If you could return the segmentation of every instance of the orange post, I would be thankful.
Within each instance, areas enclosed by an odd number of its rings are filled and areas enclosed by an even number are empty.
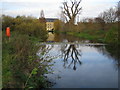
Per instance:
[[[8,26],[6,29],[6,36],[9,37],[10,37],[10,28]]]
[[[6,37],[7,35],[9,42],[10,40],[10,27],[7,27],[6,30]]]

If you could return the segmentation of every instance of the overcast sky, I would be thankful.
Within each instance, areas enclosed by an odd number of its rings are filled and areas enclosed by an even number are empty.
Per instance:
[[[60,11],[60,6],[62,6],[62,2],[65,0],[2,0],[2,3],[0,3],[0,9],[2,6],[2,13],[6,15],[14,16],[14,17],[18,15],[33,16],[38,18],[40,16],[40,12],[43,8],[45,16],[47,19],[48,17],[51,18],[58,18]],[[80,16],[81,18],[84,17],[94,17],[98,16],[99,13],[104,11],[110,8],[110,7],[114,7],[118,5],[117,4],[119,0],[82,0],[81,4],[82,10],[82,12]]]

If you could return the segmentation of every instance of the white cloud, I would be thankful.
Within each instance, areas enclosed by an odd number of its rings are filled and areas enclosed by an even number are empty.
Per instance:
[[[4,2],[38,2],[45,3],[49,2],[50,3],[55,3],[53,2],[57,3],[55,2],[61,2],[61,0],[1,0]]]
[[[23,2],[25,3],[19,2],[21,3],[15,2],[9,2],[5,3],[4,1],[3,6],[3,14],[12,15],[12,16],[23,15],[32,15],[37,17],[40,15],[40,11],[43,9],[46,17],[55,17],[56,14],[59,10],[59,3],[56,4],[52,3],[47,3],[49,2],[45,3],[39,3],[33,2],[35,3],[27,2]]]
[[[81,4],[83,9],[82,11],[82,15],[81,13],[80,17],[94,17],[98,16],[98,14],[112,7],[114,7],[118,4],[117,3],[118,0],[115,0],[117,1],[114,0],[84,0]],[[114,2],[112,1],[116,1]]]
[[[58,15],[56,14],[60,12],[60,8],[58,8],[62,5],[61,2],[65,0],[3,0],[3,14],[12,15],[10,16],[25,15],[32,15],[38,18],[40,14],[40,12],[43,8],[46,17],[55,17]],[[111,7],[114,7],[117,3],[120,0],[82,0],[81,4],[82,8],[83,8],[82,13],[80,17],[93,17],[97,16],[100,12],[102,12],[107,9]]]

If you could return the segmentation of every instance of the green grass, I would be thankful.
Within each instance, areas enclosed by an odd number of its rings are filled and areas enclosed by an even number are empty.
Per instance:
[[[79,32],[81,33],[75,32],[67,32],[68,35],[73,35],[73,36],[85,39],[90,40],[97,42],[103,42],[104,37],[104,33],[102,31],[100,32],[95,32],[93,33],[85,31],[86,32]]]
[[[62,32],[64,31],[60,32],[56,32],[59,33],[66,34],[81,38],[82,39],[90,40],[94,42],[104,43],[111,44],[120,44],[120,41],[118,39],[118,30],[117,32],[118,28],[117,27],[113,27],[108,30],[103,30],[105,31],[101,30],[85,30],[81,32],[72,32],[74,31],[70,32]]]

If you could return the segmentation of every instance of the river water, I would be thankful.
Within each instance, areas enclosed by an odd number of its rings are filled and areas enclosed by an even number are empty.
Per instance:
[[[49,41],[62,42],[78,42],[82,41],[83,42],[82,44],[70,44],[66,43],[52,44],[41,44],[41,47],[37,54],[41,57],[40,55],[42,54],[42,56],[49,60],[50,58],[51,60],[50,64],[52,65],[51,68],[52,73],[46,74],[45,75],[49,80],[50,81],[56,83],[51,87],[54,88],[118,88],[118,61],[117,56],[113,53],[111,53],[111,48],[110,50],[109,46],[103,45],[93,45],[83,44],[85,43],[83,41],[88,42],[90,41],[86,40],[81,40],[78,38],[74,38],[70,36],[64,36],[60,37],[57,35],[59,38],[55,38],[56,36],[52,34],[50,35],[53,35],[52,38],[48,38],[48,43]],[[44,55],[43,53],[44,51]]]

